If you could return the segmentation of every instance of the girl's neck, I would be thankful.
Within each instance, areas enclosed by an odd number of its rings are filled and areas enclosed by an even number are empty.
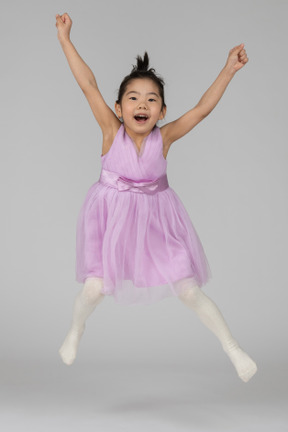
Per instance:
[[[128,128],[123,124],[125,131],[138,148],[139,149],[141,148],[142,144],[148,136],[149,136],[153,129],[147,132],[143,133],[139,133],[132,130]]]

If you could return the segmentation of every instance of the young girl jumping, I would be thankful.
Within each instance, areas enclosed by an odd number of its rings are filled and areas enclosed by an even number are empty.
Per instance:
[[[233,364],[239,377],[246,383],[255,374],[257,367],[254,361],[241,349],[231,333],[219,309],[200,289],[211,276],[210,268],[200,241],[187,212],[178,196],[169,185],[167,177],[167,154],[172,144],[190,131],[214,109],[232,78],[248,61],[243,43],[230,50],[226,64],[214,82],[204,94],[196,106],[176,120],[159,128],[156,121],[164,119],[166,112],[164,93],[164,81],[149,65],[149,59],[146,52],[143,58],[137,56],[137,64],[129,75],[125,77],[120,86],[115,108],[116,115],[106,104],[99,90],[93,73],[77,52],[70,39],[71,18],[66,14],[55,16],[59,40],[73,74],[84,94],[103,133],[103,140],[101,160],[102,168],[99,180],[90,187],[80,212],[77,227],[76,279],[85,285],[76,298],[73,312],[72,325],[59,351],[64,364],[71,365],[74,361],[87,318],[106,295],[113,295],[116,301],[123,304],[150,304],[169,296],[175,296],[196,312],[202,322],[216,335]]]

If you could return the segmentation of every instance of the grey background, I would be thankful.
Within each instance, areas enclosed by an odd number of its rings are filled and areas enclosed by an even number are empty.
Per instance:
[[[1,389],[0,420],[7,430],[73,430],[130,431],[134,430],[181,431],[235,430],[287,431],[288,427],[284,407],[287,402],[287,179],[287,21],[288,1],[150,1],[27,1],[1,2],[0,26],[1,38],[1,218],[1,291],[0,314],[1,336]],[[204,290],[218,304],[236,338],[258,363],[259,372],[248,385],[240,382],[215,337],[206,330],[190,310],[172,298],[151,306],[122,307],[107,297],[89,320],[76,362],[70,369],[62,364],[57,352],[68,329],[74,299],[81,286],[75,280],[75,231],[78,212],[90,185],[98,180],[100,172],[101,132],[81,91],[71,73],[57,38],[54,14],[68,12],[73,20],[71,38],[81,56],[93,70],[104,98],[113,107],[120,81],[129,72],[137,54],[149,51],[151,64],[166,80],[167,122],[173,120],[195,105],[223,67],[230,49],[243,41],[250,61],[234,78],[216,109],[191,132],[172,146],[167,157],[169,183],[182,200],[201,239],[214,276]]]

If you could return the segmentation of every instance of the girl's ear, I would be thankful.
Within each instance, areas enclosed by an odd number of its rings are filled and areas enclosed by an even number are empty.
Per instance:
[[[118,117],[118,118],[122,117],[122,112],[121,105],[119,103],[115,102],[115,112]]]
[[[164,106],[161,111],[159,118],[159,120],[163,120],[165,116],[167,111],[167,107],[165,106]]]

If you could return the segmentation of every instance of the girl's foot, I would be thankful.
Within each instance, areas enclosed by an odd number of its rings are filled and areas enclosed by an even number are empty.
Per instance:
[[[72,328],[68,333],[59,351],[60,357],[61,357],[63,362],[67,365],[71,365],[74,361],[76,357],[78,346],[81,338],[84,331],[84,327],[80,330],[76,330]]]
[[[227,354],[232,362],[240,379],[246,383],[252,378],[257,371],[257,365],[250,357],[247,353],[243,351],[238,345],[231,347],[229,350],[225,350]]]

